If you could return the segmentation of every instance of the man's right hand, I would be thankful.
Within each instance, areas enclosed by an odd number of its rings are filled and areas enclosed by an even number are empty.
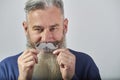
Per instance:
[[[37,50],[33,49],[31,49],[24,51],[21,55],[20,57],[19,55],[18,61],[19,75],[18,80],[32,80],[32,74],[34,65],[38,62],[37,54],[38,54]]]

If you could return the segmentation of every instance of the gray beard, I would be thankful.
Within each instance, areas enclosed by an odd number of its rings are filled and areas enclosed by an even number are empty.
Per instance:
[[[62,80],[62,78],[59,66],[56,60],[56,55],[54,55],[51,53],[44,53],[40,52],[38,55],[38,65],[37,63],[34,67],[32,78],[32,80]]]
[[[58,64],[56,59],[56,55],[53,55],[52,51],[51,53],[45,53],[45,52],[41,50],[38,54],[37,57],[38,55],[38,62],[39,63],[35,64],[32,75],[32,80],[62,80],[62,77],[59,65]],[[35,48],[35,47],[34,43],[31,42],[29,36],[27,36],[27,41],[28,39],[27,44],[27,48]],[[66,46],[65,39],[65,35],[62,40],[59,41],[59,48],[65,48]]]

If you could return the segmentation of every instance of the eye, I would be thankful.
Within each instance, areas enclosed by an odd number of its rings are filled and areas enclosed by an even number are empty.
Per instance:
[[[57,30],[57,27],[52,27],[51,26],[50,31],[54,31]]]
[[[37,27],[33,29],[38,32],[42,32],[44,30],[41,28]]]

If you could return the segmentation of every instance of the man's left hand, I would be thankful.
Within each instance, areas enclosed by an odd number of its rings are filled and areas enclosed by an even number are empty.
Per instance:
[[[75,65],[76,59],[75,55],[74,55],[67,49],[58,49],[54,51],[53,54],[57,55],[57,61],[60,67],[60,69],[62,76],[63,80],[71,80],[75,73]]]

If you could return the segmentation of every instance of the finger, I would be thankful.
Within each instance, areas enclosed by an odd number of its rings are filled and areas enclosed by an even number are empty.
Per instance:
[[[60,68],[70,69],[68,68],[70,67],[66,61],[65,63],[62,59],[60,63]]]
[[[35,49],[31,49],[28,51],[36,55],[38,54],[38,51]]]
[[[38,51],[35,49],[31,49],[30,52],[31,50],[31,54],[32,52],[36,63],[38,63],[38,56],[37,58]]]
[[[60,53],[60,52],[64,50],[62,49],[58,49],[54,51],[53,50],[53,54],[57,54],[56,55]]]
[[[25,62],[30,61],[26,59],[29,59],[29,57],[33,57],[33,59],[35,59],[36,64],[38,61],[37,62],[38,58],[37,55],[31,52],[28,53],[22,57],[22,60]]]
[[[68,67],[68,68],[72,65],[74,65],[75,61],[75,56],[73,55],[66,54],[62,52],[57,56],[57,61],[61,68],[63,68]]]
[[[60,52],[58,56],[58,59],[64,60],[65,59],[69,59],[69,55],[63,52]]]
[[[25,50],[21,55],[21,57],[25,55],[29,52],[29,50]]]
[[[68,56],[61,52],[57,57],[58,64],[61,65],[67,65],[68,64],[70,60]]]
[[[26,55],[30,52],[31,52],[37,55],[38,51],[37,53],[37,50],[33,49],[28,49],[24,51],[21,56],[25,56]]]
[[[69,69],[70,65],[73,65],[68,63],[70,62],[68,61],[64,59],[65,60],[61,59],[63,60],[59,60],[59,62],[58,62],[61,69],[64,68],[65,69]]]
[[[67,49],[58,49],[52,52],[54,53],[52,54],[59,55],[60,52],[65,52],[69,50]]]
[[[29,49],[29,50],[24,51],[24,53],[19,57],[23,60],[31,56],[35,56],[34,57],[37,63],[37,54],[38,54],[37,50],[33,49]]]
[[[23,60],[24,64],[25,63],[32,61],[36,61],[35,60],[34,56],[31,56]]]
[[[34,66],[35,65],[35,61],[31,60],[33,61],[30,61],[24,64],[24,68],[30,68]]]

